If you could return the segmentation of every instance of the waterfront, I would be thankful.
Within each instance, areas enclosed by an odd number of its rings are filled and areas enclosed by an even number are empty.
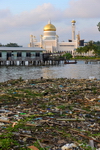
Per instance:
[[[78,63],[76,64],[64,64],[66,65],[61,64],[57,66],[36,66],[38,67],[32,66],[1,66],[0,69],[0,82],[3,82],[12,79],[17,79],[21,77],[21,78],[26,79],[37,79],[41,77],[46,78],[67,78],[84,79],[88,79],[90,77],[94,77],[98,79],[100,79],[100,64],[85,64],[85,62],[83,61],[78,61]]]

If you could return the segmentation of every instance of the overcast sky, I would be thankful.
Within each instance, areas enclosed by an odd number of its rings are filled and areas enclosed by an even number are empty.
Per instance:
[[[76,33],[77,35],[79,31],[80,33],[80,37],[86,41],[86,42],[90,40],[96,41],[100,41],[100,33],[97,26],[98,22],[100,22],[100,0],[0,0],[0,43],[2,44],[6,44],[11,42],[14,43],[27,47],[30,41],[30,34],[32,34],[36,37],[39,42],[40,38],[40,35],[43,34],[43,30],[44,26],[48,23],[48,20],[51,20],[51,22],[56,28],[56,33],[59,37],[59,41],[68,41],[68,39],[71,39],[71,22],[74,18],[76,21]]]

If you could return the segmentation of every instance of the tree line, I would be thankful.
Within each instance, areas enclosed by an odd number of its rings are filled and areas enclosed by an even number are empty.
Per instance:
[[[22,47],[20,46],[16,43],[9,43],[5,45],[2,45],[0,42],[0,47]]]
[[[93,51],[93,53],[96,57],[100,56],[100,41],[94,42],[95,41],[90,41],[83,47],[78,47],[76,50],[76,52],[81,53],[79,54],[90,52],[88,51]]]

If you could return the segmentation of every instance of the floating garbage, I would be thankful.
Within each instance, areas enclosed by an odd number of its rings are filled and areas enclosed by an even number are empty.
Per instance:
[[[40,150],[38,148],[32,145],[33,146],[29,146],[27,147],[31,149],[29,150]]]
[[[63,86],[61,85],[58,86],[61,88],[63,88]]]
[[[89,139],[95,141],[94,148],[99,150],[100,146],[98,144],[100,141],[99,134],[100,128],[100,81],[98,80],[82,79],[76,80],[78,79],[41,79],[23,80],[21,79],[8,81],[1,83],[0,90],[1,95],[0,96],[0,131],[1,139],[4,140],[8,137],[7,140],[11,140],[15,142],[10,142],[9,142],[12,149],[16,148],[14,144],[17,142],[21,147],[25,147],[32,146],[34,142],[36,142],[39,138],[44,149],[48,146],[50,150],[56,150],[60,149],[64,150],[71,149],[77,149],[81,150],[82,149],[76,145],[86,142],[85,145],[89,145]],[[3,142],[0,141],[1,149]],[[75,143],[77,140],[77,144]],[[10,135],[9,133],[10,130]]]
[[[76,144],[72,143],[70,144],[66,144],[60,148],[62,149],[60,150],[69,150],[73,148],[76,148],[78,146]]]
[[[4,126],[5,124],[4,123],[0,123],[0,126]]]
[[[91,80],[94,79],[92,80],[96,79],[95,76],[89,76],[89,79]]]

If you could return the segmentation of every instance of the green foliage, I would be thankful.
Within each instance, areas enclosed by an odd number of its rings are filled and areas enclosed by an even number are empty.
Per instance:
[[[8,47],[18,47],[20,46],[16,43],[9,43],[4,46]]]
[[[72,55],[70,53],[66,53],[62,56],[65,57],[67,58],[65,59],[71,59],[72,57]]]
[[[98,30],[100,31],[100,22],[96,25],[98,26]]]
[[[79,49],[78,47],[76,51],[81,54],[82,53],[84,52],[84,48],[83,47],[79,47]]]
[[[97,89],[94,87],[92,87],[92,91],[94,95],[95,94],[97,93]]]
[[[9,43],[5,45],[2,45],[0,42],[0,47],[21,47],[16,43]]]
[[[34,144],[34,146],[38,148],[40,150],[48,150],[48,148],[42,148],[40,145],[38,139]]]
[[[34,143],[34,146],[41,150],[42,150],[42,149],[37,141]]]
[[[96,56],[100,55],[100,48],[92,41],[90,41],[87,43],[88,44],[83,47],[76,48],[78,49],[76,51],[81,54],[84,53],[86,53],[90,51],[94,51],[93,52],[95,55]]]
[[[96,59],[95,55],[94,57],[86,56],[85,56],[76,56],[75,59]]]
[[[12,147],[18,145],[17,141],[9,137],[9,138],[0,139],[0,150],[10,150],[11,148]]]
[[[22,77],[20,77],[19,80],[20,82],[23,81]]]
[[[100,41],[95,42],[94,40],[94,44],[98,46],[100,50]]]
[[[92,148],[85,143],[82,143],[81,146],[83,149],[88,150],[92,150]]]
[[[96,57],[100,57],[100,46],[98,46],[98,47],[95,51],[94,49],[94,53]]]
[[[63,110],[67,107],[65,105],[59,105],[58,108]]]
[[[12,142],[12,139],[8,138],[4,139],[2,139],[0,140],[0,144],[1,150],[9,150]]]

